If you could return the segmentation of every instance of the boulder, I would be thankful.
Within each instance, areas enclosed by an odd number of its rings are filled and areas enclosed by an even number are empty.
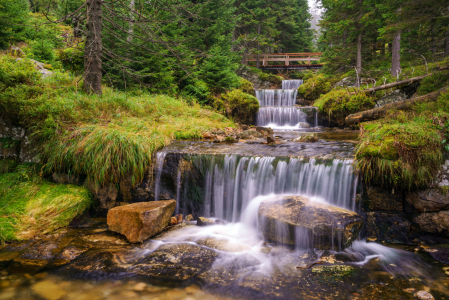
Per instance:
[[[202,226],[215,225],[216,224],[215,221],[204,217],[199,217],[197,220],[197,224],[198,226]]]
[[[419,214],[414,217],[412,222],[419,227],[422,232],[440,235],[447,237],[449,236],[449,210],[434,212],[428,212]]]
[[[262,134],[260,132],[253,130],[246,130],[241,132],[236,136],[240,139],[244,139],[261,138],[262,136]]]
[[[357,237],[362,227],[362,219],[357,213],[320,202],[315,202],[307,198],[300,196],[284,196],[264,201],[260,204],[258,215],[260,229],[265,239],[270,242],[294,246],[301,248],[340,249],[350,246]]]
[[[299,127],[304,128],[310,128],[310,125],[308,123],[300,122],[299,125]]]
[[[402,91],[398,89],[382,97],[378,100],[377,101],[375,107],[378,107],[383,106],[390,103],[402,101],[408,98],[406,94]]]
[[[169,224],[171,216],[176,208],[176,200],[167,200],[165,201],[158,201],[144,202],[121,206],[109,210],[107,217],[107,222],[110,230],[125,235],[129,242],[134,243],[141,243],[146,239],[159,233]]]
[[[433,212],[441,210],[449,210],[449,193],[445,193],[440,189],[426,189],[428,190],[410,192],[405,197],[407,204],[410,204],[413,208],[414,212]]]

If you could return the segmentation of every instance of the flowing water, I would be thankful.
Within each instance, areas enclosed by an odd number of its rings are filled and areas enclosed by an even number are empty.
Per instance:
[[[282,80],[282,89],[262,90],[256,90],[256,96],[259,102],[260,107],[258,112],[256,115],[256,125],[282,129],[293,129],[313,127],[318,127],[318,122],[317,109],[310,107],[301,107],[295,106],[296,102],[297,90],[303,82],[302,80]],[[311,113],[313,116],[308,117],[307,113]],[[312,120],[308,124],[308,119]]]

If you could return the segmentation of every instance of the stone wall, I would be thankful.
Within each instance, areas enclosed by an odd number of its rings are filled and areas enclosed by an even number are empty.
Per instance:
[[[398,192],[393,190],[369,186],[364,186],[363,193],[358,197],[361,201],[361,207],[366,216],[366,230],[368,241],[387,242],[406,244],[424,242],[430,244],[444,244],[449,243],[449,194],[445,186],[441,185],[445,182],[441,180],[435,187],[422,190],[417,190]],[[444,179],[447,180],[446,173]],[[443,170],[446,172],[447,168]]]

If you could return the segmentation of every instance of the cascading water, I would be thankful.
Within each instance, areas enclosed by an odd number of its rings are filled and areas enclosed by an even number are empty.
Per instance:
[[[301,128],[300,123],[307,123],[307,115],[302,107],[298,107],[294,106],[296,103],[297,90],[303,82],[302,80],[282,80],[282,89],[278,90],[256,90],[256,96],[259,102],[260,107],[256,117],[256,125],[261,126],[266,126],[274,128],[289,126],[295,128]],[[317,126],[317,119],[315,114],[315,119],[313,124],[309,124],[309,126]],[[310,110],[310,108],[306,108],[306,109]]]
[[[161,185],[160,182],[163,166],[167,152],[157,152],[156,157],[156,171],[155,190],[155,201],[158,201],[159,199],[160,189]]]

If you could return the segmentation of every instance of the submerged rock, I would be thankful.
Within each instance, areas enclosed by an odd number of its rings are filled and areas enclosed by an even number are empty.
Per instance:
[[[109,210],[107,217],[107,222],[110,230],[125,235],[129,242],[134,243],[142,242],[146,239],[159,233],[169,224],[170,218],[174,211],[176,206],[176,200],[167,200],[165,201],[157,201],[137,203],[113,208],[114,209]]]
[[[260,230],[267,241],[294,246],[301,248],[338,249],[349,247],[356,238],[362,227],[362,218],[354,212],[330,205],[317,202],[313,202],[309,199],[301,196],[286,196],[284,197],[265,201],[261,203],[258,214]]]
[[[292,141],[299,142],[317,142],[319,140],[316,134],[314,133],[306,135],[297,138]]]
[[[433,300],[434,298],[431,294],[425,291],[419,291],[415,293],[414,296],[415,297],[422,300]]]

